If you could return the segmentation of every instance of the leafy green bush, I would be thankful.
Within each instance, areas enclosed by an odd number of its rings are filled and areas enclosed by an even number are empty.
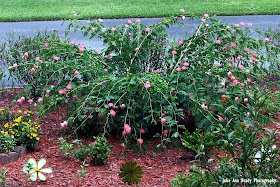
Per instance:
[[[15,146],[15,140],[13,136],[9,134],[7,134],[3,131],[1,131],[0,134],[0,153],[4,153],[14,150]]]
[[[107,163],[109,153],[112,149],[113,147],[108,145],[107,139],[104,137],[96,137],[95,140],[94,144],[90,144],[88,148],[89,150],[89,155],[92,159],[92,162],[95,164],[99,165],[103,165]]]
[[[94,143],[87,146],[78,140],[73,141],[72,145],[65,140],[63,139],[59,142],[62,144],[59,150],[64,156],[68,157],[72,157],[77,159],[83,162],[87,157],[91,158],[91,162],[98,165],[103,165],[107,163],[108,155],[110,151],[111,151],[113,147],[109,145],[106,138],[104,137],[98,136],[100,137],[95,137],[95,141]]]

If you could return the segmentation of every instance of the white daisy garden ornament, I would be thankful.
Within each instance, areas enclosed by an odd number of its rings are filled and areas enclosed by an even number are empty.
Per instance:
[[[37,164],[36,160],[34,158],[30,158],[27,163],[28,164],[25,164],[23,168],[23,172],[29,175],[29,177],[32,181],[36,181],[38,178],[43,181],[47,180],[46,179],[46,176],[42,173],[52,173],[52,169],[50,168],[43,168],[43,167],[46,163],[46,159],[44,158],[40,159]]]

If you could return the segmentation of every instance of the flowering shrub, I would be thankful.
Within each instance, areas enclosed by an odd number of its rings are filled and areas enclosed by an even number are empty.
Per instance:
[[[89,50],[81,44],[76,45],[72,41],[68,43],[64,41],[54,43],[50,42],[39,46],[38,54],[30,51],[22,60],[20,65],[9,64],[11,73],[18,73],[22,75],[28,73],[33,77],[25,87],[26,92],[31,89],[35,79],[37,87],[29,97],[38,98],[40,116],[52,108],[56,108],[61,104],[68,107],[69,117],[62,127],[69,128],[73,133],[82,132],[89,135],[116,132],[120,134],[133,145],[141,146],[145,141],[145,135],[150,133],[161,138],[163,147],[181,136],[181,132],[189,126],[188,122],[182,120],[184,109],[194,119],[196,126],[204,130],[217,130],[220,134],[224,133],[224,127],[243,123],[250,124],[248,128],[258,123],[265,124],[269,122],[269,118],[265,114],[265,109],[277,109],[278,103],[273,103],[271,99],[277,97],[278,92],[270,93],[269,87],[260,86],[261,81],[268,81],[269,75],[277,70],[273,67],[277,61],[277,48],[272,39],[260,38],[255,39],[249,36],[250,30],[241,24],[229,25],[206,15],[204,15],[197,29],[190,37],[176,41],[169,39],[165,29],[175,24],[181,25],[185,18],[175,17],[165,18],[159,23],[148,26],[141,24],[141,19],[133,23],[130,19],[126,24],[106,29],[101,19],[87,23],[71,22],[69,30],[73,27],[91,38],[98,35],[107,47],[100,51]]]

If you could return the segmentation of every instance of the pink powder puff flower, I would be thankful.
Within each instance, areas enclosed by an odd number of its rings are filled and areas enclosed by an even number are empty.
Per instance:
[[[110,110],[110,114],[113,118],[114,117],[116,116],[116,112],[114,110]]]
[[[182,70],[186,70],[188,68],[184,66],[181,67]]]
[[[59,90],[58,93],[61,94],[67,94],[68,93],[67,90]]]
[[[189,63],[188,62],[184,62],[183,65],[188,67],[189,65]]]
[[[58,56],[54,56],[53,59],[58,61],[60,58]]]
[[[48,43],[44,43],[44,47],[48,47],[50,45]]]
[[[205,18],[202,18],[201,20],[204,24],[206,22]]]
[[[205,12],[204,17],[208,17],[210,16],[206,13]]]
[[[68,89],[72,89],[72,85],[70,84],[68,84],[66,88]]]
[[[244,49],[248,52],[250,52],[250,49],[248,48]]]
[[[29,99],[28,101],[30,104],[33,103],[33,99]]]
[[[220,67],[222,65],[218,62],[217,62],[214,64],[218,67]]]
[[[236,43],[232,42],[231,43],[231,47],[235,47],[236,45]]]
[[[74,45],[74,41],[70,41],[69,44],[70,45]]]
[[[172,54],[175,55],[177,54],[177,51],[173,50],[175,51],[172,51]]]
[[[105,67],[104,71],[108,72],[108,69],[106,68]]]
[[[147,81],[145,84],[145,88],[149,89],[150,87],[151,89],[151,85],[150,82]]]
[[[244,69],[244,66],[243,65],[239,65],[240,70],[241,69]]]
[[[237,85],[239,83],[238,80],[237,81],[236,79],[232,81],[233,86],[234,85]]]
[[[236,102],[240,100],[239,99],[237,96],[235,99]]]
[[[129,21],[126,23],[131,24],[133,23],[132,20],[127,20]]]
[[[182,69],[179,67],[175,69],[178,71],[179,73]]]
[[[179,42],[178,40],[178,44],[181,45],[184,43],[181,39]]]
[[[111,58],[111,55],[109,54],[108,53],[107,58]]]
[[[145,30],[147,32],[149,32],[151,30],[148,26]]]
[[[40,57],[35,57],[35,61],[39,61],[40,59]]]
[[[139,23],[142,21],[140,19],[136,19],[136,22]]]
[[[109,107],[113,107],[115,105],[113,103],[109,103],[108,105]]]
[[[113,32],[117,29],[114,27],[112,27],[111,30]]]
[[[184,9],[180,9],[180,13],[181,11],[182,13],[186,11]]]
[[[221,40],[216,40],[216,44],[221,44]]]
[[[250,27],[254,25],[251,23],[246,24]]]
[[[246,24],[244,22],[240,22],[240,25],[243,26]]]
[[[98,84],[99,86],[103,86],[101,85],[104,83],[100,82]]]
[[[43,100],[43,98],[41,97],[40,98],[39,96],[38,101],[40,104]]]
[[[266,43],[267,42],[271,41],[270,38],[265,38]]]
[[[244,100],[244,104],[247,104],[249,100],[247,99],[249,98],[245,98]]]

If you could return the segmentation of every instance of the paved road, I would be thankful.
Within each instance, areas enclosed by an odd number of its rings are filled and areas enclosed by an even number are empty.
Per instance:
[[[17,37],[17,35],[34,36],[40,30],[44,31],[45,30],[50,31],[55,30],[59,31],[60,37],[64,38],[64,30],[67,26],[69,22],[65,22],[62,26],[63,21],[36,21],[32,22],[0,22],[0,43],[7,37],[9,33],[14,32]],[[239,23],[241,22],[250,23],[254,24],[252,28],[258,28],[262,30],[269,28],[277,28],[280,23],[280,15],[268,15],[266,16],[222,16],[217,18],[229,23]],[[87,47],[97,50],[99,50],[104,47],[102,41],[96,38],[93,40],[89,41],[79,33],[71,32],[70,31],[69,36],[75,43],[83,43]],[[172,37],[182,37],[186,35],[185,31],[178,26],[174,26],[167,30],[168,34]],[[104,25],[108,28],[118,25],[126,23],[128,19],[104,19]],[[192,33],[195,29],[199,22],[200,21],[191,21],[187,19],[185,22],[188,27],[188,33]],[[143,24],[148,25],[159,22],[163,18],[143,18],[141,20]],[[5,84],[7,85],[11,82],[6,80]],[[134,21],[136,19],[130,19]]]

